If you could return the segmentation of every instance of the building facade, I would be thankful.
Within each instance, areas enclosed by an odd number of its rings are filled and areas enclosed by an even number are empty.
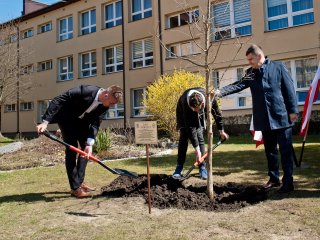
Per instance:
[[[22,75],[20,80],[27,79],[32,82],[32,88],[19,94],[19,101],[6,102],[1,109],[1,133],[35,132],[35,125],[41,121],[41,117],[52,98],[68,89],[81,84],[90,84],[106,87],[113,84],[119,85],[125,89],[124,104],[119,104],[108,111],[101,127],[132,127],[134,122],[145,118],[147,114],[142,102],[146,94],[146,87],[164,73],[170,73],[176,69],[185,69],[189,71],[203,73],[202,69],[178,57],[188,57],[201,58],[201,43],[204,39],[204,33],[198,30],[202,16],[202,9],[205,9],[205,1],[188,1],[188,5],[181,5],[181,1],[161,0],[125,0],[121,1],[97,0],[69,0],[52,5],[26,15],[19,18],[19,37],[12,42],[18,41],[21,49],[29,50],[28,57],[21,61]],[[246,48],[252,43],[259,44],[270,59],[283,61],[291,73],[294,80],[299,104],[301,110],[309,87],[317,69],[320,57],[320,44],[319,39],[320,1],[312,0],[228,0],[218,1],[212,1],[211,12],[213,23],[211,41],[213,45],[211,54],[216,57],[213,64],[212,81],[215,87],[223,86],[241,78],[248,66],[245,56]],[[244,91],[240,93],[231,95],[222,100],[223,116],[241,116],[251,113],[251,101],[250,92]],[[319,109],[320,97],[313,108]],[[49,130],[55,130],[58,126],[52,125]],[[191,40],[190,29],[193,34],[195,42]]]

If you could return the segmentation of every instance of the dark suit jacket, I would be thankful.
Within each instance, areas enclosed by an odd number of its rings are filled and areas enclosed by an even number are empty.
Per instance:
[[[94,139],[97,133],[102,119],[105,113],[109,109],[101,104],[98,105],[98,107],[89,113],[86,113],[82,119],[79,118],[89,107],[93,102],[100,87],[89,85],[81,85],[74,88],[70,89],[58,96],[53,99],[50,103],[48,108],[42,118],[50,123],[66,124],[70,126],[89,126],[89,132],[87,137]]]
[[[205,89],[201,88],[192,88],[185,91],[181,96],[178,101],[176,109],[176,113],[177,129],[186,128],[188,131],[189,138],[191,142],[194,147],[198,146],[197,133],[197,128],[202,127],[204,122],[203,119],[204,116],[200,115],[196,112],[192,111],[192,110],[188,104],[187,99],[188,92],[191,90],[195,90],[201,92],[205,97],[206,95]],[[215,99],[213,100],[211,112],[214,117],[216,123],[219,130],[223,129],[223,126],[221,113],[217,103]],[[206,109],[204,109],[204,114],[206,114]]]
[[[221,89],[222,97],[230,94],[239,92],[249,87],[252,95],[253,109],[253,117],[254,129],[263,131],[272,129],[271,130],[284,128],[292,126],[294,124],[290,121],[289,114],[294,113],[298,113],[296,93],[295,92],[293,81],[287,69],[281,62],[273,61],[267,59],[261,68],[263,68],[262,73],[258,68],[257,70],[250,68],[245,73],[253,73],[254,75],[253,79],[249,80],[240,80],[232,84],[226,86]]]

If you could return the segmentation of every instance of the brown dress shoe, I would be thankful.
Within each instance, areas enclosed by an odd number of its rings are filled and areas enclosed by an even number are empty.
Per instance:
[[[83,182],[80,186],[82,190],[84,190],[86,192],[94,191],[97,189],[94,187],[90,187],[84,183]]]
[[[275,187],[279,187],[280,185],[280,181],[274,182],[270,180],[262,187],[265,189],[269,189]]]
[[[86,192],[79,187],[80,188],[78,188],[75,190],[71,190],[71,195],[77,198],[80,198],[91,197],[91,194],[87,192]]]

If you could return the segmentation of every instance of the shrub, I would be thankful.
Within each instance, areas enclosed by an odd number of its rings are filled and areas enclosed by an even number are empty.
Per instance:
[[[108,128],[104,129],[101,129],[98,133],[96,137],[96,140],[94,145],[93,146],[93,151],[97,152],[98,153],[102,151],[105,151],[110,149],[111,147],[111,130]]]
[[[205,81],[204,77],[199,74],[196,74],[184,71],[176,71],[171,75],[163,75],[151,85],[147,89],[147,96],[144,102],[147,109],[148,114],[152,115],[154,120],[157,120],[159,129],[163,130],[168,133],[169,137],[173,140],[178,140],[178,133],[176,130],[176,106],[179,98],[185,90],[194,87],[205,87]]]

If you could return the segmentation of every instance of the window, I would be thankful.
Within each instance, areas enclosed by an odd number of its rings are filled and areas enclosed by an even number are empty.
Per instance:
[[[105,28],[111,28],[122,24],[122,1],[118,1],[113,3],[105,5]]]
[[[13,34],[9,36],[9,42],[12,43],[17,42],[18,38],[18,35],[17,34]]]
[[[28,29],[26,30],[21,32],[21,39],[23,39],[28,38],[33,36],[33,29]]]
[[[146,97],[146,90],[145,88],[142,88],[138,89],[134,89],[132,92],[132,98],[133,96],[132,103],[133,103],[132,110],[132,115],[135,117],[140,117],[147,116],[145,106],[143,105],[143,101]]]
[[[73,18],[74,17],[70,16],[59,20],[59,41],[67,40],[68,39],[72,39],[73,37]]]
[[[49,105],[50,101],[48,100],[44,100],[42,101],[38,101],[38,105],[37,120],[38,123],[42,122],[42,117],[46,111]]]
[[[169,58],[173,58],[183,56],[187,56],[200,53],[200,49],[199,48],[196,44],[195,42],[185,42],[187,43],[183,43],[173,44],[168,46],[167,57]]]
[[[151,17],[152,15],[152,0],[131,0],[132,6],[132,12],[131,17],[132,15],[132,21],[136,21],[144,18]]]
[[[96,76],[97,72],[96,67],[96,52],[87,52],[89,53],[85,53],[81,54],[81,77],[87,77]]]
[[[16,110],[16,104],[6,104],[5,107],[5,112],[15,112]]]
[[[33,102],[22,102],[24,103],[20,103],[20,110],[23,111],[28,111],[33,110]]]
[[[267,10],[267,23],[268,21],[267,27],[269,31],[286,28],[315,22],[314,21],[313,4],[313,0],[266,0]]]
[[[52,30],[52,23],[50,22],[51,23],[46,23],[42,25],[39,26],[39,28],[38,32],[41,33],[47,32]]]
[[[31,65],[22,66],[21,69],[21,75],[28,75],[32,73],[33,71],[33,64],[29,64]]]
[[[61,81],[69,80],[73,79],[73,57],[71,56],[67,56],[69,57],[60,58],[58,61],[58,80]]]
[[[96,32],[96,10],[94,9],[91,10],[86,12],[81,13],[81,28],[80,26],[81,31],[81,35],[85,35],[91,33]]]
[[[132,43],[132,65],[133,69],[145,67],[154,65],[153,64],[153,44],[152,39],[147,39],[138,41]]]
[[[197,9],[192,11],[180,13],[180,14],[168,17],[168,28],[172,28],[181,26],[186,25],[189,23],[197,22],[199,18],[199,10]]]
[[[213,19],[214,23],[213,26],[214,40],[221,40],[234,37],[247,35],[251,35],[252,32],[251,19],[250,0],[232,0],[228,1],[213,5],[212,12]]]
[[[213,87],[216,89],[219,89],[220,87],[219,71],[213,71],[212,74]]]
[[[122,118],[124,117],[124,107],[123,103],[119,103],[114,105],[109,108],[106,114],[105,119],[109,119]]]
[[[52,60],[47,60],[49,61],[46,61],[38,63],[38,72],[43,71],[49,70],[52,69]]]
[[[244,75],[244,68],[237,68],[237,81],[240,81]]]
[[[105,49],[105,73],[108,73],[122,71],[123,69],[123,50],[122,46],[116,46],[114,47],[113,47]]]
[[[246,97],[238,97],[238,107],[245,107],[246,105]]]
[[[317,70],[318,64],[316,57],[310,57],[308,58],[298,59],[285,61],[284,64],[285,64],[293,79],[296,85],[296,89],[298,101],[300,103],[304,103],[305,100],[310,86],[315,75]],[[319,96],[317,101],[320,101],[320,94]]]

